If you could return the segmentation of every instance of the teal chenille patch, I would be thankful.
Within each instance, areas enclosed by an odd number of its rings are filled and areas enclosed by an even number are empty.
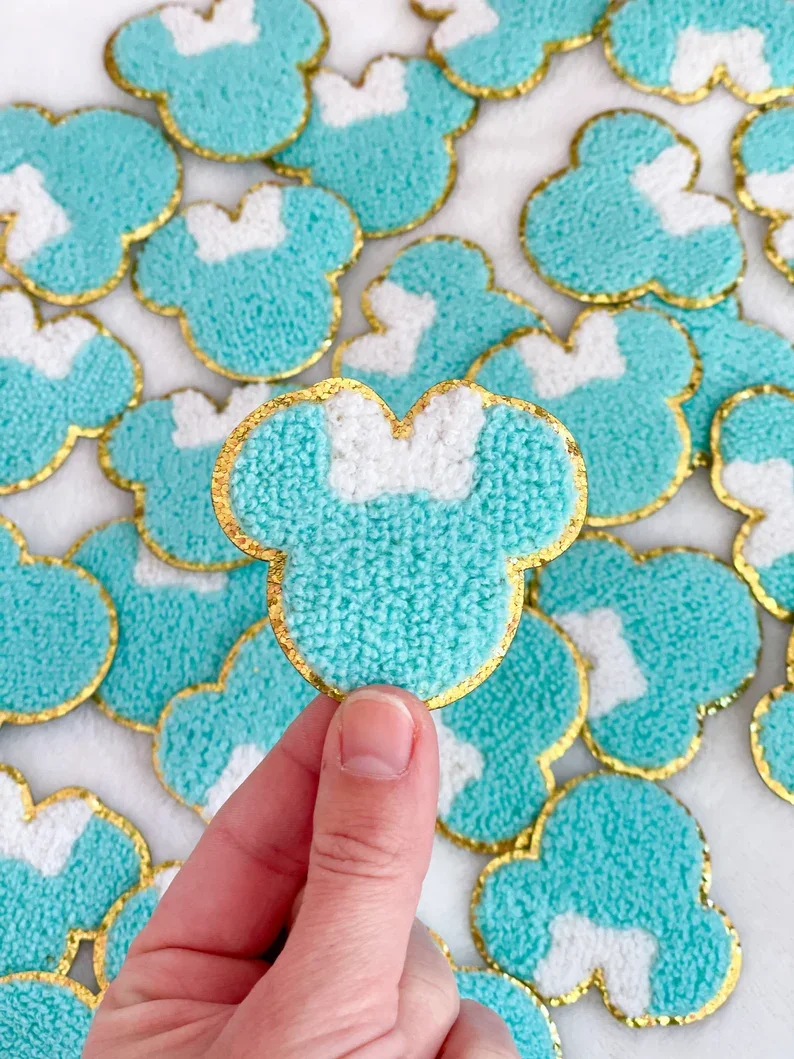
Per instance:
[[[5,617],[0,626],[0,723],[30,724],[63,715],[92,695],[110,666],[114,653],[117,623],[115,609],[106,591],[90,573],[72,563],[50,557],[31,556],[20,530],[0,515],[0,613]]]
[[[181,166],[177,154],[159,130],[141,117],[115,109],[89,108],[57,117],[34,105],[18,104],[0,108],[0,219],[8,221],[0,243],[1,266],[21,282],[27,290],[57,304],[76,305],[99,298],[117,285],[129,266],[129,243],[145,238],[170,217],[181,195]]]
[[[126,413],[100,443],[100,462],[114,484],[135,492],[137,528],[151,550],[164,561],[183,568],[209,571],[231,569],[248,561],[221,530],[213,509],[210,490],[213,468],[224,439],[247,414],[274,395],[274,389],[263,383],[237,388],[221,407],[199,390],[180,390],[166,397],[150,400]]]
[[[182,570],[166,565],[148,551],[131,520],[122,520],[102,525],[77,543],[71,555],[106,586],[116,605],[119,623],[118,646],[114,661],[95,698],[117,720],[137,729],[152,730],[168,700],[184,686],[215,678],[228,651],[246,628],[265,613],[267,568],[263,563],[252,563],[227,572],[203,573]]]
[[[153,759],[156,772],[168,791],[208,821],[273,747],[289,725],[314,696],[315,691],[294,668],[280,647],[268,621],[264,619],[246,631],[227,657],[216,682],[187,688],[173,698],[161,716],[153,749]]]
[[[134,275],[134,291],[149,309],[167,315],[178,315],[187,343],[207,367],[223,375],[244,380],[274,380],[293,375],[315,362],[330,346],[342,315],[337,277],[357,259],[361,244],[359,224],[347,205],[331,192],[315,187],[287,187],[269,182],[250,188],[233,214],[210,202],[191,204],[148,240],[137,260]]]
[[[561,1059],[558,1033],[545,1008],[530,990],[515,980],[492,971],[473,969],[456,969],[455,978],[461,1000],[472,1000],[490,1008],[504,1020],[511,1034],[520,1059]]]
[[[445,382],[427,393],[400,424],[394,421],[379,398],[361,382],[333,378],[266,406],[245,420],[220,452],[213,488],[216,511],[226,532],[248,554],[275,560],[270,566],[271,612],[281,644],[312,684],[338,697],[353,688],[376,682],[406,687],[433,706],[442,706],[474,688],[494,668],[513,636],[520,612],[524,568],[546,562],[570,545],[583,521],[586,498],[583,463],[569,435],[556,420],[522,403],[496,397],[467,382]]]
[[[428,55],[440,62],[448,78],[458,87],[475,96],[489,98],[508,98],[529,91],[545,76],[553,55],[584,45],[593,39],[607,10],[609,0],[534,0],[485,0],[477,5],[438,7],[430,0],[415,0],[413,7],[427,18],[444,19],[429,40]]]
[[[111,76],[122,88],[136,96],[155,99],[164,126],[179,143],[203,156],[232,162],[267,157],[295,139],[307,120],[309,107],[307,75],[321,61],[328,44],[327,29],[318,11],[306,0],[215,0],[208,13],[187,4],[168,4],[126,22],[112,36],[106,48],[106,66]]]
[[[365,237],[388,236],[417,227],[439,209],[452,189],[456,173],[455,138],[466,131],[476,116],[477,102],[450,84],[436,65],[425,59],[384,55],[370,63],[357,86],[331,70],[321,69],[312,79],[313,110],[306,129],[293,145],[276,155],[273,162],[278,171],[333,190],[348,201],[359,218]]]
[[[733,137],[732,156],[736,173],[736,188],[739,199],[746,208],[770,220],[764,244],[764,250],[770,262],[794,284],[794,208],[790,191],[794,166],[794,107],[786,103],[777,103],[766,109],[754,111],[741,122]]]
[[[444,832],[463,845],[495,852],[512,844],[517,834],[532,827],[555,783],[550,764],[570,747],[583,724],[587,702],[587,679],[583,663],[567,639],[546,617],[527,608],[503,662],[489,680],[441,713],[434,714],[437,723],[440,757],[439,822]]]
[[[28,975],[23,974],[0,978],[0,1059],[80,1059],[92,1020],[96,999],[85,987],[67,978],[38,972]]]
[[[742,391],[724,403],[715,418],[712,430],[712,483],[719,500],[747,517],[734,542],[734,562],[762,605],[777,617],[789,621],[794,620],[794,536],[790,530],[794,488],[794,393],[767,384]]]
[[[725,200],[711,194],[693,190],[699,164],[697,148],[661,119],[636,110],[618,110],[596,115],[580,129],[573,141],[570,167],[544,180],[530,195],[522,215],[521,232],[525,252],[533,267],[555,288],[587,302],[625,302],[652,291],[667,302],[691,309],[715,304],[733,290],[743,277],[745,258],[735,209]]]
[[[788,0],[627,0],[613,3],[605,33],[606,53],[614,70],[638,89],[666,96],[680,103],[698,102],[720,82],[746,102],[763,104],[794,91],[794,10]]]
[[[660,786],[641,779],[607,773],[595,773],[575,780],[550,800],[529,849],[508,853],[488,864],[475,891],[471,921],[484,954],[494,966],[534,986],[542,997],[553,1004],[573,1002],[596,980],[612,1015],[634,1026],[690,1022],[704,1017],[723,1004],[735,986],[741,963],[739,939],[726,916],[707,899],[710,877],[706,847],[696,822],[682,804]]]
[[[590,699],[585,735],[592,752],[613,768],[655,779],[667,777],[685,766],[699,749],[705,715],[730,704],[743,691],[755,672],[761,644],[758,616],[750,593],[731,568],[714,557],[694,550],[671,549],[639,555],[618,539],[604,534],[584,534],[565,555],[538,575],[533,595],[538,606],[568,632],[589,665]]]
[[[754,712],[751,728],[751,740],[754,759],[760,775],[769,788],[781,798],[794,804],[794,639],[791,639],[788,648],[787,684],[775,688],[760,701]]]
[[[141,837],[127,821],[108,810],[92,793],[76,788],[62,789],[35,806],[22,774],[6,765],[0,768],[0,822],[4,839],[0,855],[0,916],[4,925],[0,941],[0,975],[34,970],[67,972],[73,960],[81,937],[95,933],[116,897],[149,875],[149,853]]]
[[[700,372],[687,334],[671,320],[659,314],[631,308],[622,310],[586,310],[576,321],[566,344],[549,334],[538,331],[519,335],[479,360],[468,376],[490,391],[536,403],[560,419],[570,429],[582,451],[588,474],[588,520],[591,525],[614,525],[633,521],[657,510],[678,491],[690,470],[690,434],[681,405],[696,386]]]
[[[702,368],[701,381],[694,395],[684,403],[683,409],[691,431],[693,464],[703,464],[710,461],[710,429],[713,418],[720,405],[734,393],[758,383],[767,382],[794,389],[794,348],[789,340],[769,327],[745,319],[738,297],[731,296],[709,309],[688,310],[671,307],[652,295],[648,295],[641,302],[647,306],[665,311],[683,325],[697,348]],[[578,440],[583,441],[572,423],[571,428]]]
[[[533,307],[513,293],[494,287],[493,266],[484,251],[473,243],[448,236],[432,236],[418,241],[401,250],[385,271],[367,287],[362,297],[362,308],[372,331],[341,344],[334,356],[334,374],[357,379],[376,391],[399,417],[404,415],[426,390],[442,380],[462,377],[477,357],[503,341],[519,328],[546,328],[546,324]]]
[[[142,385],[140,367],[132,352],[93,318],[79,313],[66,314],[44,323],[34,302],[21,288],[0,286],[0,495],[18,492],[45,480],[65,461],[79,436],[94,437],[129,406],[137,403]]]

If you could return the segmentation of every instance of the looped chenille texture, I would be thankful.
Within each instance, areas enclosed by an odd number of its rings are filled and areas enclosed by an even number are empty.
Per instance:
[[[94,968],[98,983],[103,989],[118,976],[133,942],[148,923],[158,904],[178,872],[181,865],[177,863],[168,863],[156,866],[147,878],[118,899],[108,913],[102,925],[101,932],[94,949]]]
[[[490,1008],[499,1015],[508,1026],[520,1059],[562,1059],[557,1032],[545,1008],[528,988],[509,977],[486,970],[460,969],[455,971],[455,980],[461,1000],[472,1000]]]
[[[94,1010],[94,998],[88,990],[69,979],[63,979],[58,976],[37,974],[12,976],[0,979],[0,1059],[80,1059],[89,1030]]]
[[[390,682],[438,705],[451,701],[480,682],[510,643],[518,619],[524,568],[548,559],[569,545],[581,525],[586,492],[582,462],[569,437],[555,420],[526,405],[493,396],[467,382],[447,382],[429,391],[399,428],[372,390],[352,380],[336,379],[276,400],[244,421],[220,453],[214,485],[216,509],[224,529],[250,554],[280,556],[271,567],[271,614],[279,641],[312,681],[336,695],[365,684]]]

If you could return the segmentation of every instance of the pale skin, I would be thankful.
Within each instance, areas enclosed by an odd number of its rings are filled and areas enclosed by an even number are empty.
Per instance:
[[[426,706],[406,692],[375,686],[354,692],[341,704],[321,695],[303,712],[264,761],[220,811],[163,898],[97,1011],[82,1059],[519,1059],[507,1027],[492,1011],[471,1001],[460,1002],[450,964],[415,915],[431,853],[438,785],[438,753],[435,729]]]

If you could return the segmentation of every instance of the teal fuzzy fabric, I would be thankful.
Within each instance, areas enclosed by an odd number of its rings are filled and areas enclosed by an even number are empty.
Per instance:
[[[763,716],[757,717],[756,745],[760,751],[769,770],[771,780],[784,788],[792,800],[794,800],[794,690],[787,688],[771,700],[768,711]]]
[[[18,978],[0,981],[0,1059],[80,1059],[93,1015],[93,1010],[66,984],[52,978],[44,980]]]
[[[508,1026],[520,1059],[559,1059],[559,1052],[555,1040],[556,1032],[541,1004],[524,988],[504,976],[487,971],[469,970],[459,970],[454,974],[461,1000],[472,1000],[490,1008],[499,1015]]]

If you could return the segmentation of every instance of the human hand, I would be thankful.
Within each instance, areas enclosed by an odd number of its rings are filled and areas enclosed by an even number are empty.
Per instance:
[[[460,1002],[450,965],[415,915],[432,848],[438,784],[438,755],[435,727],[425,706],[407,692],[376,686],[351,693],[342,705],[320,695],[296,720],[270,754],[220,811],[160,902],[97,1011],[82,1059],[457,1059],[518,1059],[508,1029],[494,1013],[471,1001]],[[287,935],[273,962],[264,957]]]

